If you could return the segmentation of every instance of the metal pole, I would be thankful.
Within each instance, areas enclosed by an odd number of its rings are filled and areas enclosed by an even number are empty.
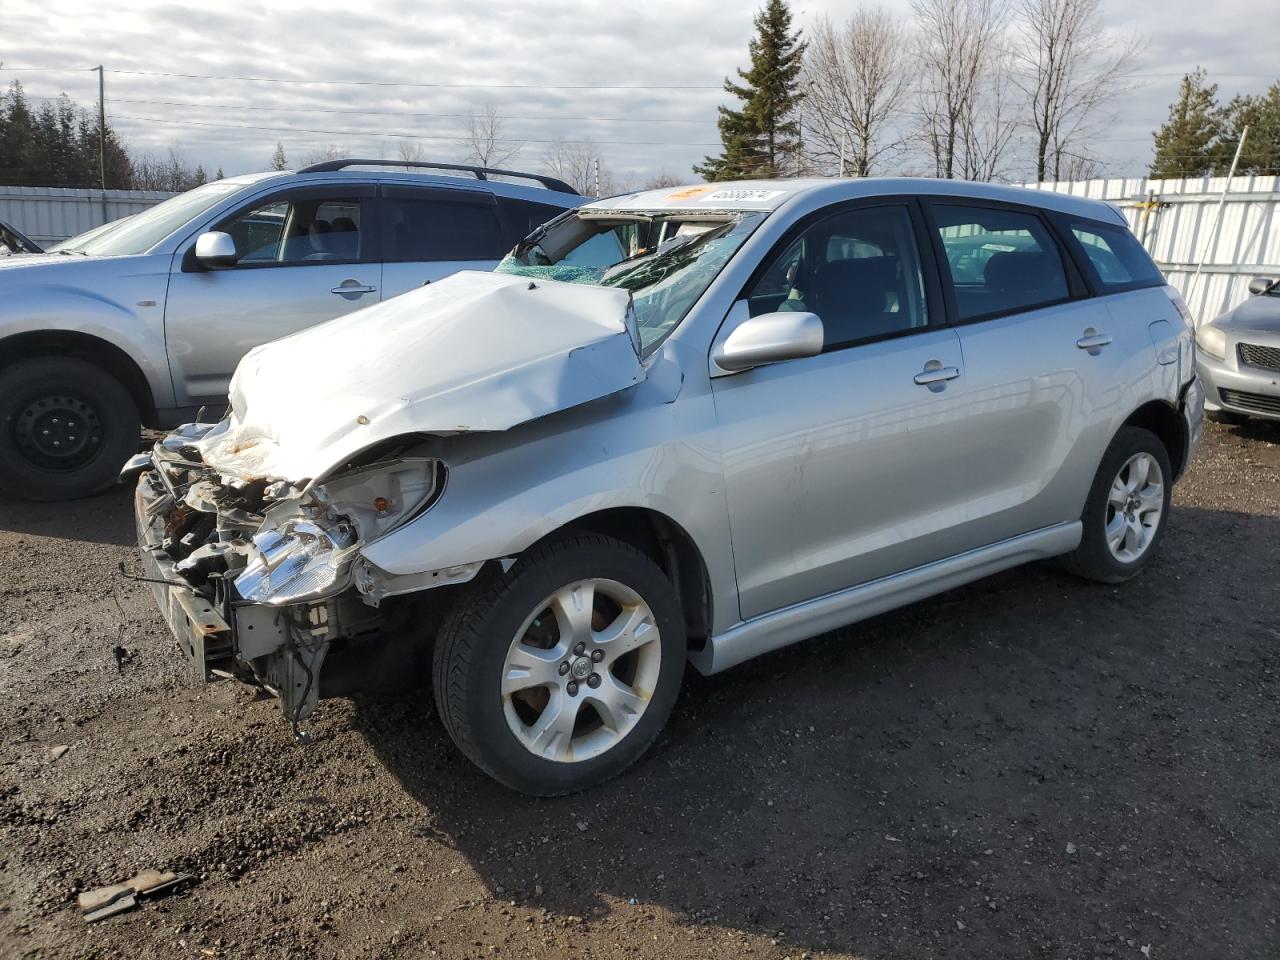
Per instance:
[[[842,136],[840,148],[839,167],[839,178],[845,178],[845,162],[846,154],[847,134],[843,135]]]
[[[593,160],[594,166],[595,196],[598,200],[601,196],[600,177],[600,169],[599,158],[597,157]]]
[[[106,191],[105,168],[105,92],[104,67],[100,65],[95,68],[99,74],[99,145],[100,179],[101,190]]]
[[[1216,245],[1221,216],[1227,197],[1246,139],[1249,128],[1247,124],[1242,130],[1224,188],[1215,212],[1213,223],[1209,236],[1201,251],[1197,266],[1188,290],[1188,299],[1191,299],[1190,293],[1194,290],[1211,247]],[[1203,309],[1195,309],[1195,315],[1198,324],[1202,319],[1204,314]]]

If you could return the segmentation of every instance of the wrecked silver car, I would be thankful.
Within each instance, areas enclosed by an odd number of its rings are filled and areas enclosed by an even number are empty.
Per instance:
[[[1184,307],[1109,207],[1080,198],[953,182],[857,180],[703,185],[602,200],[563,215],[529,236],[491,273],[464,273],[251,351],[236,370],[225,420],[186,425],[134,460],[137,525],[147,576],[180,646],[200,677],[233,676],[275,692],[295,730],[325,696],[432,683],[444,726],[463,753],[500,782],[534,794],[582,789],[626,768],[653,742],[675,703],[686,659],[706,673],[1022,562],[1061,554],[1083,576],[1116,583],[1140,572],[1164,528],[1171,485],[1195,452],[1202,405]],[[1133,275],[1119,287],[1105,282],[1082,244],[1095,233]]]

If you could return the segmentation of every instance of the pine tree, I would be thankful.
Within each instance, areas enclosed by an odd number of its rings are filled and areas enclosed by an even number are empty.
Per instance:
[[[1223,176],[1228,173],[1237,143],[1246,125],[1248,130],[1237,171],[1238,175],[1269,175],[1280,174],[1280,81],[1276,81],[1265,94],[1254,96],[1245,95],[1234,97],[1225,110],[1227,119],[1214,172]]]
[[[287,161],[284,148],[282,142],[278,142],[271,160],[271,169],[278,171],[283,171],[287,169]]]
[[[1216,100],[1217,84],[1207,85],[1205,70],[1198,69],[1182,78],[1177,98],[1170,106],[1169,119],[1154,135],[1155,156],[1150,169],[1151,178],[1176,178],[1201,176],[1211,172],[1220,153],[1218,142],[1224,115]]]
[[[792,31],[792,13],[784,0],[769,0],[753,19],[757,34],[749,43],[750,69],[737,71],[742,86],[726,78],[724,90],[743,102],[740,109],[720,107],[718,124],[723,146],[721,157],[707,157],[694,171],[710,181],[784,176],[794,172],[798,164],[800,146],[797,109],[802,98],[798,81],[805,44],[800,40],[800,30]]]

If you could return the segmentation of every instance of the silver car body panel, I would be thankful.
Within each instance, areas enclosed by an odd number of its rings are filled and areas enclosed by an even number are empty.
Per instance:
[[[285,423],[324,448],[330,434],[351,437],[365,408],[396,416],[400,397],[422,377],[454,381],[458,392],[376,433],[384,438],[402,429],[432,433],[415,454],[447,464],[448,482],[429,510],[359,547],[365,600],[392,592],[387,585],[459,582],[485,562],[511,559],[545,536],[602,510],[644,510],[658,515],[689,536],[701,559],[710,600],[710,634],[690,658],[700,670],[713,673],[760,653],[1018,563],[1071,550],[1078,543],[1084,499],[1105,447],[1125,420],[1144,405],[1159,403],[1185,416],[1188,461],[1199,437],[1201,396],[1194,375],[1190,329],[1161,286],[1091,297],[980,322],[931,326],[918,332],[729,374],[709,361],[714,345],[746,317],[737,301],[757,266],[797,221],[834,203],[886,196],[945,196],[1000,200],[1122,223],[1113,207],[1079,198],[983,185],[914,180],[768,182],[652,191],[590,204],[588,211],[771,211],[652,355],[639,362],[630,346],[591,359],[596,386],[567,394],[557,380],[569,367],[541,367],[489,330],[477,350],[494,352],[488,368],[441,348],[431,361],[442,370],[363,379],[344,371],[360,332],[398,309],[386,304],[298,337],[250,355],[241,373],[238,403],[268,436]],[[312,478],[357,448],[345,439],[313,461],[291,440],[283,480]],[[587,306],[597,288],[581,287],[552,313],[590,310],[613,325],[611,343],[621,343],[620,300]],[[449,293],[480,288],[471,277],[459,277],[394,302],[405,305],[397,324]],[[552,338],[567,365],[586,326],[547,314],[535,334]],[[960,371],[952,380],[923,385],[914,378],[934,362]],[[370,335],[367,358],[398,350],[399,339]],[[503,297],[535,296],[527,278],[506,277]],[[299,375],[317,379],[301,396],[290,389]],[[426,341],[414,345],[414,357],[431,353]],[[467,327],[459,311],[457,344]]]
[[[1225,333],[1224,359],[1209,356],[1202,348],[1197,355],[1197,367],[1206,391],[1206,408],[1213,412],[1224,411],[1260,418],[1280,420],[1280,295],[1266,294],[1251,296],[1237,307],[1213,321],[1213,325]],[[1277,362],[1267,366],[1247,363],[1241,345]],[[1223,389],[1253,396],[1222,396]]]
[[[580,198],[502,181],[477,182],[456,177],[360,170],[310,174],[289,172],[248,174],[217,182],[235,189],[141,254],[132,256],[38,255],[0,258],[0,351],[6,338],[21,334],[62,332],[87,335],[118,349],[140,369],[156,410],[193,409],[197,404],[226,395],[231,373],[247,349],[464,269],[489,269],[497,261],[453,261],[406,263],[369,263],[183,273],[183,263],[199,236],[232,214],[285,190],[314,187],[374,187],[384,184],[475,192],[567,208],[578,205]],[[376,288],[370,295],[354,296],[331,292],[349,280]],[[392,276],[392,291],[384,290],[383,266]]]

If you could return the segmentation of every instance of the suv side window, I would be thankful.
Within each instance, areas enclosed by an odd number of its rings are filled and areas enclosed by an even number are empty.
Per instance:
[[[959,320],[963,321],[1014,313],[1060,302],[1069,298],[1069,284],[1060,248],[1043,220],[1033,212],[935,202],[929,205],[950,275]]]
[[[509,198],[500,198],[499,202],[502,206],[517,240],[523,239],[538,227],[564,212],[564,208],[521,199]]]
[[[407,187],[388,186],[383,189],[384,231],[383,260],[387,262],[424,262],[484,260],[500,260],[507,250],[494,199],[490,194]]]
[[[309,191],[298,195],[278,195],[250,210],[238,213],[217,228],[233,236],[238,254],[237,267],[289,266],[316,263],[353,263],[367,258],[365,233],[362,229],[366,203],[361,197],[337,192],[330,194]]]
[[[906,205],[876,205],[843,211],[815,221],[773,255],[746,294],[751,315],[788,310],[814,312],[824,325],[824,350],[837,349],[867,340],[906,333],[929,325],[923,279],[912,218]]]
[[[1163,276],[1136,238],[1124,227],[1088,221],[1068,220],[1070,232],[1096,275],[1099,285],[1108,292],[1135,287],[1164,284]]]

